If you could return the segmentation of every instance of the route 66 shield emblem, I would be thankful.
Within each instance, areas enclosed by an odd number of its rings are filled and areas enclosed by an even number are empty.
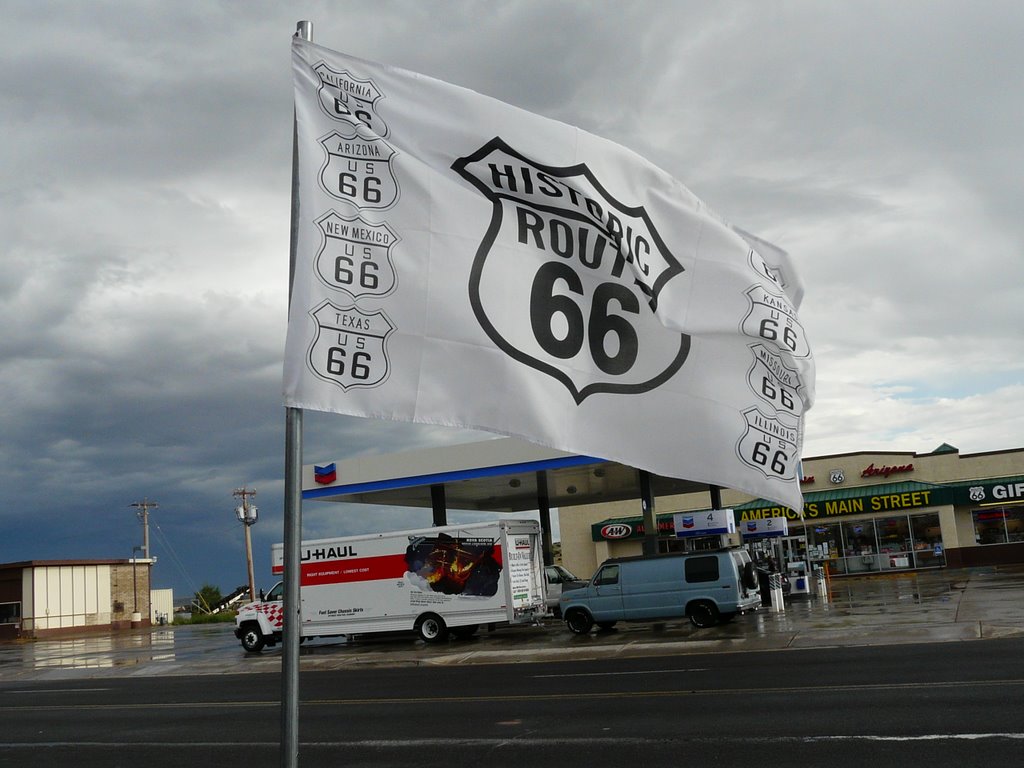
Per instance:
[[[369,138],[359,135],[347,138],[333,130],[329,135],[319,140],[327,156],[319,172],[319,183],[325,192],[336,199],[350,204],[359,209],[388,209],[398,200],[399,188],[391,163],[396,151],[382,138]]]
[[[322,111],[330,117],[348,122],[357,127],[362,124],[373,134],[380,137],[387,137],[388,127],[376,110],[376,103],[383,96],[372,80],[357,78],[347,71],[335,71],[322,61],[312,67],[319,79],[321,84],[318,90],[318,97]]]
[[[328,287],[346,292],[356,299],[366,296],[382,297],[391,293],[396,286],[397,278],[391,255],[393,249],[400,239],[395,231],[385,222],[376,224],[365,221],[361,216],[342,216],[332,210],[315,221],[323,240],[316,256],[315,268],[317,276]]]
[[[379,385],[388,377],[390,366],[386,345],[387,339],[396,330],[391,321],[381,310],[368,313],[356,307],[338,307],[328,300],[309,313],[316,324],[316,333],[309,348],[307,361],[311,371],[318,377],[339,386],[344,390],[356,387],[371,387]]]
[[[641,393],[655,388],[673,376],[689,357],[690,337],[665,327],[655,315],[660,288],[684,270],[666,246],[643,207],[628,207],[611,196],[586,165],[555,167],[540,165],[519,153],[497,137],[467,157],[459,158],[451,167],[492,203],[492,219],[474,258],[468,293],[476,319],[495,345],[516,360],[556,379],[566,387],[577,404],[594,393]]]

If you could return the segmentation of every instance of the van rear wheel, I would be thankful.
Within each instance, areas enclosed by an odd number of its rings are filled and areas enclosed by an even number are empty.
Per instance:
[[[691,605],[688,610],[688,613],[691,623],[698,628],[706,628],[711,627],[717,624],[719,620],[719,612],[716,606],[712,603],[708,601],[700,601]]]
[[[568,611],[565,617],[566,624],[571,631],[576,634],[585,634],[589,633],[593,626],[593,620],[585,611],[578,609]]]

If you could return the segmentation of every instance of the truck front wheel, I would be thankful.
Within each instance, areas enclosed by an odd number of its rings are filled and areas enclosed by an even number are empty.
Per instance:
[[[435,643],[443,641],[447,637],[448,629],[443,619],[439,616],[435,614],[425,614],[416,621],[415,630],[421,639],[427,643]]]
[[[250,623],[243,626],[240,639],[242,647],[248,652],[257,653],[261,651],[265,645],[265,641],[257,623]]]

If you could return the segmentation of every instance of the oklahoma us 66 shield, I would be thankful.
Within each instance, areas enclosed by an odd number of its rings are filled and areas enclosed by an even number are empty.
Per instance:
[[[311,370],[316,376],[339,386],[344,390],[356,387],[373,387],[383,382],[391,370],[386,346],[388,338],[396,328],[382,310],[368,313],[356,307],[338,307],[328,300],[309,313],[316,324],[316,334],[309,348],[308,363]]]
[[[644,208],[626,206],[611,196],[585,163],[569,167],[542,166],[519,153],[498,137],[451,166],[492,203],[492,219],[475,256],[469,283],[470,302],[478,322],[494,343],[510,357],[562,382],[577,403],[598,392],[640,393],[656,388],[674,375],[689,357],[690,337],[664,327],[654,313],[662,286],[684,270],[666,246]]]

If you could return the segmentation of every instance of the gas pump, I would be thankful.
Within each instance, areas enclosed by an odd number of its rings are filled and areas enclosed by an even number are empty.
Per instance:
[[[781,543],[783,554],[783,561],[790,584],[790,595],[809,595],[811,591],[810,578],[810,566],[808,560],[807,543],[806,536],[792,536],[781,538]]]

